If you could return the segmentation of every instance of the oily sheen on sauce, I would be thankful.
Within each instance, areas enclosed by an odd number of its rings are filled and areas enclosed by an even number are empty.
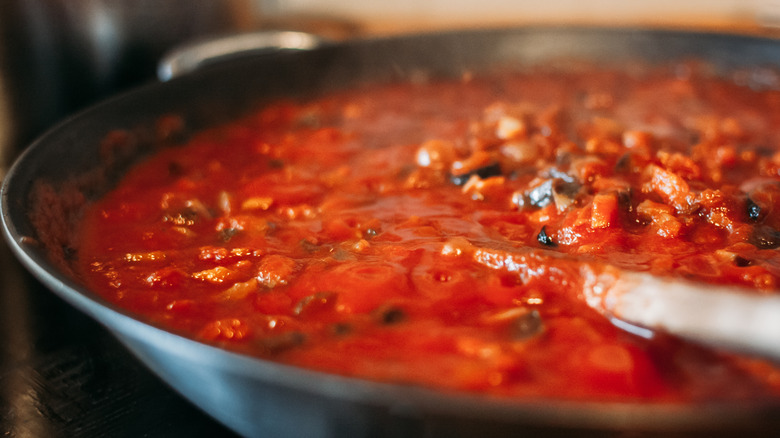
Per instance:
[[[130,170],[118,187],[88,207],[79,228],[78,271],[99,294],[148,320],[201,341],[262,358],[348,376],[517,399],[541,397],[572,400],[672,402],[771,399],[780,396],[780,369],[766,362],[694,346],[659,332],[649,340],[621,331],[583,302],[580,265],[587,262],[710,283],[747,286],[760,294],[777,293],[780,276],[780,131],[780,90],[750,87],[739,73],[717,78],[703,65],[692,62],[652,68],[606,69],[579,64],[567,69],[536,69],[367,86],[300,101],[279,101],[235,122],[194,135],[185,146],[166,149]]]

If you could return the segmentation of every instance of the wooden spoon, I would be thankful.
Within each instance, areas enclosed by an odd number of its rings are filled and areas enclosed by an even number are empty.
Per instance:
[[[657,277],[649,274],[627,272],[607,267],[597,273],[590,265],[582,268],[584,279],[584,297],[589,305],[609,318],[616,325],[641,336],[650,337],[654,331],[660,330],[693,341],[719,348],[724,348],[780,360],[780,296],[763,295],[752,290]]]

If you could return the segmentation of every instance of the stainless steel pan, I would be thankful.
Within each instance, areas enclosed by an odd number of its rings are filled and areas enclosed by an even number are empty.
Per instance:
[[[2,186],[2,220],[7,241],[22,263],[57,294],[107,327],[145,364],[189,400],[220,421],[243,435],[328,437],[347,436],[493,436],[512,433],[534,436],[597,436],[626,434],[726,436],[772,432],[780,422],[780,407],[773,404],[714,404],[681,406],[560,402],[555,400],[524,400],[513,402],[332,376],[242,356],[190,340],[147,323],[98,297],[68,272],[66,251],[49,252],[39,244],[37,231],[30,218],[30,192],[37,181],[46,180],[53,188],[74,187],[89,198],[106,192],[128,165],[160,144],[184,140],[188,132],[221,123],[279,96],[307,96],[368,81],[384,81],[416,75],[455,75],[503,65],[530,64],[571,57],[598,62],[617,63],[635,60],[661,62],[691,57],[704,58],[723,71],[752,67],[780,67],[780,41],[745,36],[628,29],[530,27],[513,29],[443,33],[322,45],[307,51],[285,51],[226,60],[164,83],[151,84],[98,105],[59,124],[30,146],[10,170]],[[183,119],[186,130],[162,137],[156,126],[161,117],[173,114]],[[106,160],[104,139],[117,129],[125,133],[121,146]],[[78,214],[65,206],[61,219],[66,226]],[[764,75],[747,78],[758,86],[767,86]]]

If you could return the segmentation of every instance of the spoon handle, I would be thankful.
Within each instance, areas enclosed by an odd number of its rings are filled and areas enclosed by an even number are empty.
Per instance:
[[[584,296],[590,306],[603,313],[619,326],[626,323],[634,327],[623,327],[642,335],[659,330],[707,345],[755,354],[780,361],[780,297],[763,295],[736,287],[719,286],[674,279],[656,277],[649,274],[624,272],[606,268],[602,273],[585,272]]]

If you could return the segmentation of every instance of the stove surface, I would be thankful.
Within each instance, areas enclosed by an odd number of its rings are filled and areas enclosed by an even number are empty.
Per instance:
[[[14,258],[5,242],[0,242],[0,436],[25,437],[92,437],[101,436],[124,437],[188,437],[210,436],[230,437],[232,433],[187,402],[144,367],[104,328],[67,304],[32,278]]]

